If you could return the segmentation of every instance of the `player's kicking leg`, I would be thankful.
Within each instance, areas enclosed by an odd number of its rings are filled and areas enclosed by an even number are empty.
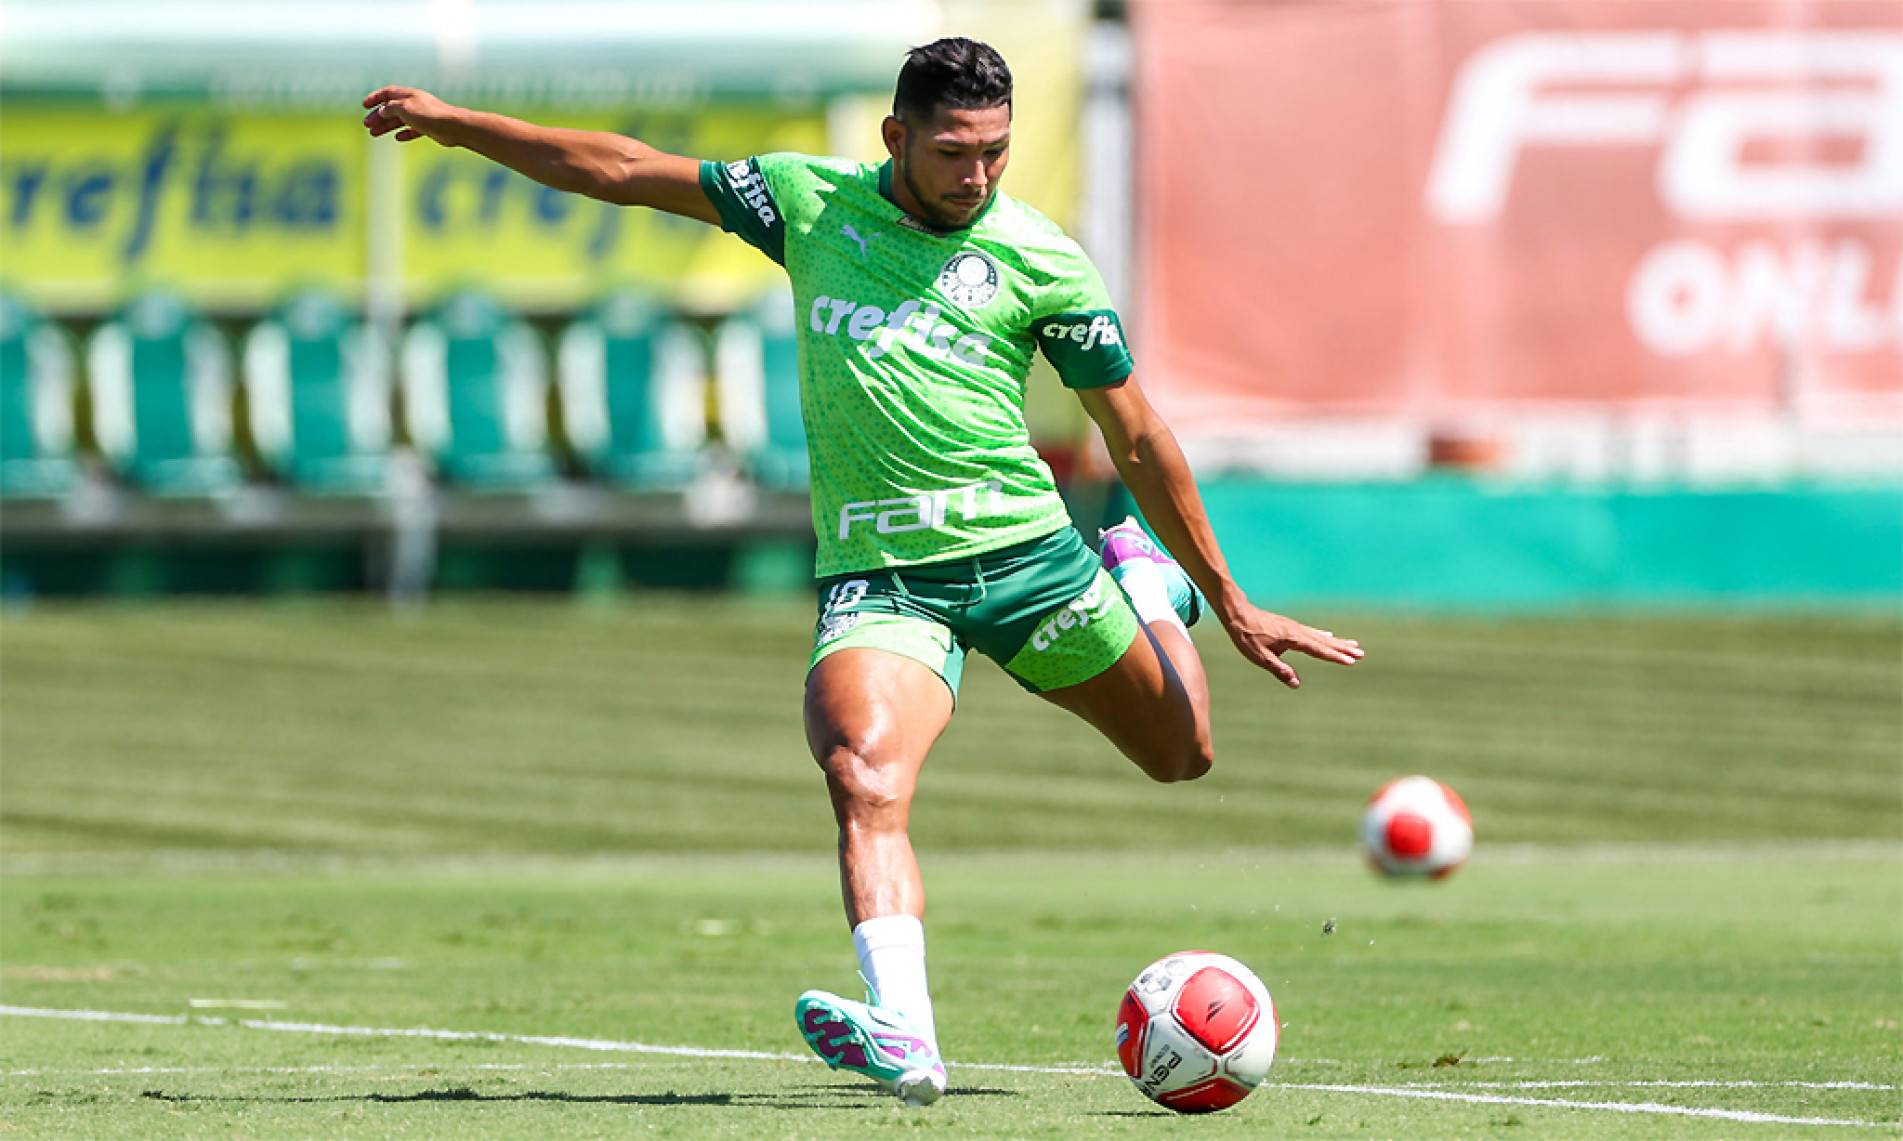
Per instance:
[[[926,981],[922,882],[907,832],[910,804],[925,757],[950,718],[954,702],[946,680],[916,659],[878,649],[849,647],[823,657],[809,673],[805,701],[805,726],[810,750],[825,772],[839,830],[839,855],[844,902],[870,1000],[862,1003],[821,991],[807,991],[796,1003],[796,1018],[803,1037],[829,1066],[865,1074],[912,1106],[932,1103],[945,1091],[947,1074],[937,1048],[934,1019]]]
[[[1209,771],[1213,763],[1208,688],[1202,662],[1187,629],[1203,611],[1205,601],[1179,565],[1131,519],[1101,532],[1103,564],[1127,595],[1146,636],[1137,638],[1113,666],[1085,682],[1044,692],[1041,696],[1087,720],[1153,779],[1166,782],[1195,779]]]

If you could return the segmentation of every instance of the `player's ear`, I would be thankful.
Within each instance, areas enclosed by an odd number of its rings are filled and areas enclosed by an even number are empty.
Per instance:
[[[883,121],[881,127],[882,139],[890,157],[896,160],[902,158],[907,134],[906,124],[897,116],[887,116]]]

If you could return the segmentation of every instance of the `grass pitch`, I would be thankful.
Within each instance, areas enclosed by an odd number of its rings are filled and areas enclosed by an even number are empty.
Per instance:
[[[404,620],[352,604],[36,610],[3,621],[0,1129],[45,1137],[817,1137],[930,1133],[984,1137],[1858,1137],[1903,1132],[1903,803],[1899,631],[1894,619],[1381,620],[1326,616],[1371,649],[1352,671],[1306,664],[1304,690],[1289,695],[1206,638],[1217,707],[1219,771],[1192,786],[1151,786],[1082,728],[978,664],[928,774],[914,825],[932,895],[932,976],[955,1088],[936,1108],[910,1111],[804,1058],[789,1012],[800,989],[855,984],[830,861],[831,822],[796,722],[810,610],[657,597],[605,612],[536,604],[452,604]],[[1109,1031],[1120,989],[1151,958],[1192,945],[1223,950],[1258,968],[1287,1024],[1269,1086],[1214,1119],[1179,1119],[1147,1104],[1115,1070]],[[1473,806],[1481,843],[1474,864],[1439,886],[1382,883],[1348,851],[1360,800],[1382,780],[1416,770],[1448,780]]]

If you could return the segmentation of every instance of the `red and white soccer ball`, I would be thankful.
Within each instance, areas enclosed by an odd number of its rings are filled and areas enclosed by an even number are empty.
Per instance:
[[[1185,950],[1147,966],[1128,989],[1119,1008],[1116,1031],[1117,1050],[1123,1068],[1140,1091],[1159,1104],[1182,1113],[1206,1113],[1226,1108],[1242,1100],[1265,1079],[1277,1049],[1279,1030],[1273,1000],[1259,979],[1245,966],[1227,955]]]
[[[1474,839],[1470,813],[1455,791],[1428,777],[1416,775],[1397,779],[1381,787],[1368,801],[1362,818],[1361,837],[1364,850],[1375,867],[1387,875],[1445,877],[1459,867],[1471,853]]]

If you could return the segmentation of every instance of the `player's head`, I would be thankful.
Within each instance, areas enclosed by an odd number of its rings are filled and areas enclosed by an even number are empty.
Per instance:
[[[911,50],[898,76],[892,115],[883,122],[882,134],[893,164],[902,204],[931,224],[954,228],[969,224],[988,204],[1008,161],[1012,107],[1012,76],[1002,57],[989,45],[953,36]]]

